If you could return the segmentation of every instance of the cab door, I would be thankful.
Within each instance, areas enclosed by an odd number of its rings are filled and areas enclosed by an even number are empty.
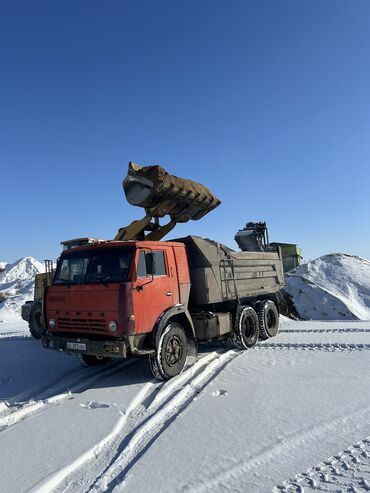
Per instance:
[[[133,283],[134,295],[135,333],[146,333],[151,332],[157,320],[162,313],[178,302],[177,278],[172,248],[158,247],[158,249],[146,248],[138,249],[136,253],[135,263],[136,269],[136,279]]]

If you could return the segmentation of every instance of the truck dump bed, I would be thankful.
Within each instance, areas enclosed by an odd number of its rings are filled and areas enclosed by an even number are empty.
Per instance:
[[[250,297],[274,293],[280,290],[284,285],[284,276],[280,249],[276,252],[236,252],[223,245],[208,239],[192,236],[171,240],[186,244],[191,281],[190,304],[194,306],[202,306],[215,303],[227,302]]]

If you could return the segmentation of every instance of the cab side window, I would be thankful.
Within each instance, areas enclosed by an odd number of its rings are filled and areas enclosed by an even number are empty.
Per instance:
[[[141,251],[139,254],[137,272],[137,277],[145,277],[147,276],[146,263],[145,256],[145,252]]]
[[[137,273],[137,277],[145,277],[153,275],[154,276],[163,276],[167,274],[166,270],[165,257],[164,251],[141,251],[138,258]]]
[[[166,275],[166,269],[164,256],[164,252],[162,251],[154,251],[153,253],[154,257],[154,261],[155,269],[154,275],[157,276]]]

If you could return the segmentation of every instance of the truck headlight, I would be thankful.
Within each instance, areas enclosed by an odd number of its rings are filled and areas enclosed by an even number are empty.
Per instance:
[[[54,319],[49,319],[48,324],[51,329],[55,328],[56,327],[56,323]]]
[[[114,333],[117,329],[118,325],[117,322],[114,321],[110,321],[108,325],[109,327],[110,332]]]

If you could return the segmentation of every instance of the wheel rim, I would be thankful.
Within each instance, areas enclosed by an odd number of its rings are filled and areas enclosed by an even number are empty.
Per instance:
[[[183,346],[181,340],[177,335],[173,335],[168,341],[165,347],[165,360],[167,365],[171,367],[175,365],[181,361],[183,353]]]

